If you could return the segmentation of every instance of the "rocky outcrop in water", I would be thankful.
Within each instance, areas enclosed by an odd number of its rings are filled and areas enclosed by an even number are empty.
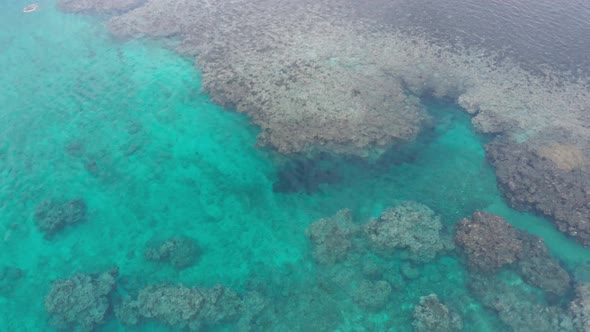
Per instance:
[[[86,203],[81,198],[68,201],[58,201],[50,200],[44,201],[37,206],[34,214],[35,222],[40,231],[45,232],[46,236],[50,237],[63,228],[70,225],[85,221],[87,217],[87,210]]]
[[[67,279],[59,279],[53,282],[51,289],[45,298],[45,307],[51,318],[51,322],[54,327],[61,330],[80,331],[91,331],[101,325],[105,319],[110,308],[109,295],[115,288],[115,278],[118,274],[118,268],[98,275],[77,274]]]
[[[463,326],[462,320],[460,316],[449,309],[445,304],[441,303],[436,294],[429,294],[431,295],[421,297],[419,304],[415,307],[413,316],[414,320],[412,324],[415,332],[449,332],[462,330]]]
[[[486,146],[486,154],[489,160],[496,169],[499,186],[510,204],[516,208],[533,210],[551,218],[555,223],[560,231],[568,234],[584,245],[590,246],[590,162],[589,153],[577,146],[558,143],[539,144],[535,146],[530,143],[517,143],[510,141],[497,141]]]

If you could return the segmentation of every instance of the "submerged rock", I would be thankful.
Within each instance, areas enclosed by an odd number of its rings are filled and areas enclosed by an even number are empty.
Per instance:
[[[462,330],[463,326],[462,320],[460,316],[449,309],[445,304],[441,303],[436,294],[429,294],[431,295],[421,297],[419,304],[415,307],[413,316],[414,320],[412,324],[415,332],[449,332]]]
[[[355,302],[360,306],[371,311],[377,311],[383,309],[387,304],[391,296],[392,289],[389,283],[383,280],[375,281],[370,281],[364,280],[359,285],[354,295]]]
[[[45,307],[51,318],[51,322],[54,327],[61,330],[84,331],[91,331],[101,325],[106,318],[110,305],[108,297],[111,292],[115,289],[115,278],[118,274],[118,270],[116,269],[111,271],[95,275],[77,274],[67,279],[59,279],[54,282],[50,291],[45,298]]]
[[[116,308],[116,315],[123,324],[134,326],[145,320],[155,320],[165,324],[175,329],[197,331],[225,323],[236,322],[241,319],[249,319],[261,311],[264,306],[259,300],[255,301],[248,300],[254,295],[244,298],[231,290],[220,285],[210,289],[167,285],[147,286],[139,292],[136,298],[126,300]],[[248,304],[257,304],[251,306]]]
[[[504,266],[516,262],[523,249],[523,244],[519,236],[518,231],[509,224],[501,217],[482,211],[478,211],[473,214],[472,219],[463,219],[457,225],[455,237],[455,242],[462,250],[465,254],[467,258],[469,268],[478,272],[494,272]]]
[[[198,245],[194,239],[180,235],[171,237],[165,240],[149,244],[147,249],[144,254],[148,260],[163,262],[167,263],[176,269],[180,270],[191,266],[195,263],[199,256],[199,249]]]
[[[38,205],[34,214],[36,226],[42,231],[45,232],[47,236],[51,236],[66,226],[85,221],[87,216],[87,208],[83,199],[75,199],[68,201],[55,201],[51,200],[45,201]]]
[[[322,219],[311,224],[305,231],[313,246],[313,256],[316,261],[321,264],[331,264],[340,262],[346,259],[348,254],[353,248],[353,243],[354,237],[358,234],[359,228],[353,223],[352,218],[351,211],[347,209],[338,211],[333,217]]]
[[[551,218],[559,230],[573,237],[583,245],[590,246],[590,170],[584,152],[578,148],[554,144],[544,145],[537,149],[526,143],[519,143],[508,141],[497,141],[486,145],[486,156],[495,167],[499,186],[509,203],[515,208],[533,210]]]
[[[10,297],[14,290],[18,287],[17,285],[18,281],[22,279],[25,275],[25,271],[17,267],[4,265],[0,265],[0,297]]]
[[[407,250],[409,254],[409,259],[417,261],[428,261],[434,259],[438,253],[445,248],[445,244],[441,238],[442,224],[439,217],[427,206],[414,202],[404,202],[396,206],[388,209],[383,212],[379,218],[375,218],[369,221],[364,227],[365,234],[370,244],[377,252],[388,255],[400,250]]]

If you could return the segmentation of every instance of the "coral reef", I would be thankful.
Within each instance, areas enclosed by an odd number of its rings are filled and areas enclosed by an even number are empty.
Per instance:
[[[550,294],[560,296],[564,295],[570,288],[571,279],[567,271],[562,268],[557,260],[551,256],[543,240],[538,237],[529,235],[521,230],[520,235],[523,245],[523,249],[519,254],[519,259],[516,266],[519,273],[526,282],[541,289]]]
[[[83,12],[88,13],[99,13],[103,14],[108,13],[120,13],[128,11],[141,5],[145,1],[141,0],[58,0],[57,3],[62,10],[75,13]]]
[[[353,223],[352,219],[351,210],[345,209],[337,212],[333,217],[322,219],[311,224],[306,230],[306,234],[310,240],[313,246],[313,256],[316,261],[321,264],[328,264],[337,263],[345,260],[348,254],[353,247],[353,240],[360,228]]]
[[[469,269],[480,272],[494,272],[503,266],[514,263],[523,249],[523,244],[517,231],[501,217],[482,211],[478,211],[473,213],[472,219],[463,219],[458,223],[455,236],[455,241],[465,254],[467,258]]]
[[[115,289],[116,283],[115,279],[118,274],[118,268],[107,272],[95,275],[79,274],[74,275],[67,279],[59,279],[53,282],[51,289],[45,298],[45,307],[51,318],[51,322],[55,328],[62,330],[87,331],[91,331],[98,327],[105,319],[110,306],[108,296]]]
[[[513,228],[504,218],[482,211],[476,211],[470,219],[464,219],[458,223],[455,238],[457,244],[466,256],[469,268],[474,272],[483,273],[493,273],[505,266],[514,266],[516,270],[526,282],[541,289],[550,294],[559,296],[564,295],[570,287],[570,277],[567,271],[562,268],[557,260],[552,257],[542,239]]]
[[[560,306],[551,306],[546,303],[541,295],[521,281],[518,277],[511,274],[499,276],[485,277],[481,275],[472,277],[470,281],[469,286],[472,292],[480,301],[483,305],[496,312],[501,321],[512,331],[533,331],[545,332],[562,331],[566,332],[575,330],[572,319],[568,312]]]
[[[148,247],[144,253],[145,257],[149,260],[163,262],[167,263],[176,269],[180,270],[189,267],[195,263],[199,256],[199,248],[195,240],[185,236],[180,235],[176,236],[173,236],[163,241],[159,241],[154,243],[148,244]]]
[[[414,331],[419,332],[443,332],[458,331],[462,329],[463,325],[461,317],[457,314],[451,311],[445,304],[441,303],[436,294],[429,294],[431,295],[421,297],[419,303],[414,310],[414,322],[413,320]]]
[[[69,225],[85,221],[86,220],[87,208],[83,199],[75,199],[68,201],[56,201],[50,200],[44,201],[37,206],[34,215],[36,226],[49,237],[55,234],[56,232]]]
[[[446,248],[441,237],[442,224],[439,217],[429,208],[421,204],[414,202],[404,202],[392,208],[385,210],[379,218],[375,218],[369,221],[364,227],[364,232],[372,246],[379,252],[385,254],[391,254],[399,250],[407,250],[409,254],[408,258],[417,261],[428,261],[434,259],[438,252]]]
[[[538,149],[531,143],[517,143],[512,141],[504,140],[491,143],[486,148],[486,154],[491,163],[495,165],[499,186],[509,202],[513,207],[521,209],[531,209],[549,217],[555,222],[559,230],[568,234],[584,245],[590,245],[590,184],[589,168],[587,164],[581,162],[582,155],[579,149],[569,146],[563,151],[555,152],[556,143],[547,146],[543,145]]]
[[[391,296],[392,290],[391,285],[387,282],[382,280],[376,281],[371,281],[363,280],[358,287],[354,295],[354,301],[360,306],[368,310],[375,311],[383,309],[387,304]]]
[[[571,302],[569,309],[573,319],[575,327],[581,332],[586,332],[590,331],[590,283],[586,283],[576,286],[576,296],[575,300]]]
[[[333,152],[366,156],[382,147],[413,139],[429,120],[416,97],[427,94],[456,100],[473,117],[472,124],[479,132],[518,137],[521,141],[554,130],[571,133],[578,139],[548,143],[530,158],[516,158],[520,153],[513,152],[507,160],[495,163],[499,169],[501,187],[511,190],[509,200],[522,206],[529,206],[555,219],[560,230],[574,236],[583,244],[590,244],[588,226],[589,207],[580,198],[588,199],[590,128],[590,94],[587,82],[562,79],[563,75],[544,68],[529,71],[506,59],[501,60],[479,49],[464,49],[441,45],[418,33],[401,32],[372,16],[383,6],[391,8],[391,4],[380,1],[362,2],[330,0],[233,0],[229,1],[149,0],[139,7],[110,19],[108,25],[114,35],[123,38],[140,36],[169,37],[180,40],[178,51],[197,58],[196,63],[202,71],[203,85],[215,101],[247,114],[260,129],[259,143],[285,153],[329,150]]]
[[[192,331],[199,331],[208,327],[240,320],[242,325],[246,325],[245,320],[251,319],[257,313],[262,310],[264,306],[254,294],[250,297],[244,298],[231,290],[220,285],[209,289],[180,286],[161,285],[147,287],[139,291],[136,298],[126,300],[116,308],[116,315],[122,323],[131,326],[139,324],[143,319],[152,319],[162,322],[175,329],[186,329]],[[255,296],[258,304],[248,307],[247,305]]]

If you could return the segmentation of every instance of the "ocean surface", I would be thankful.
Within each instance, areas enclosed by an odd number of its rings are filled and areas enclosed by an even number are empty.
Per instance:
[[[247,117],[214,104],[201,89],[200,74],[191,59],[184,58],[154,41],[138,39],[124,42],[113,40],[99,18],[61,13],[51,1],[42,1],[36,13],[22,14],[26,2],[2,0],[0,8],[0,331],[54,331],[43,302],[54,280],[67,278],[76,273],[96,273],[119,267],[117,296],[124,296],[148,285],[164,283],[213,288],[218,282],[242,294],[261,284],[276,314],[275,330],[352,330],[360,324],[375,332],[388,325],[394,331],[412,331],[412,313],[421,296],[436,293],[463,316],[465,331],[502,331],[504,326],[470,294],[466,282],[466,269],[456,255],[445,255],[427,264],[415,266],[417,275],[396,291],[385,313],[360,310],[346,292],[334,291],[324,304],[313,307],[302,299],[313,297],[321,270],[312,258],[312,248],[305,231],[311,223],[347,207],[361,224],[398,201],[415,200],[433,209],[448,228],[477,209],[501,215],[518,228],[543,238],[553,255],[571,272],[590,259],[590,252],[556,230],[546,218],[508,208],[496,185],[494,170],[486,161],[483,146],[488,139],[472,131],[469,116],[450,101],[423,99],[435,126],[412,142],[395,148],[376,161],[331,156],[313,162],[323,172],[335,173],[334,180],[315,185],[309,190],[276,190],[282,171],[291,161],[284,156],[255,146],[258,130]],[[530,9],[528,2],[490,2],[510,15],[491,14],[472,3],[455,12],[457,1],[423,2],[421,11],[409,10],[402,19],[428,29],[439,25],[437,32],[446,35],[480,22],[482,41],[524,53],[532,62],[549,61],[560,66],[576,65],[572,70],[590,68],[588,52],[589,25],[577,23],[588,16],[588,4],[582,0],[562,8],[556,1]],[[52,237],[47,237],[35,226],[35,209],[46,200],[64,201],[80,198],[87,206],[87,220],[64,228]],[[195,263],[183,270],[146,259],[144,252],[148,244],[177,234],[195,239],[200,252]],[[132,327],[123,326],[111,311],[97,331],[173,331],[156,321]],[[532,29],[555,32],[532,39],[521,30],[504,25],[500,19]],[[387,263],[399,268],[407,263],[398,256]],[[336,305],[340,321],[330,321]],[[569,24],[552,27],[567,16]],[[210,329],[232,330],[231,324]],[[466,32],[457,38],[474,38]]]
[[[590,73],[590,59],[587,55],[590,44],[590,2],[583,0],[449,0],[442,1],[432,0],[413,1],[409,0],[399,0],[386,2],[376,1],[368,1],[367,14],[373,17],[379,17],[385,22],[404,29],[418,30],[445,42],[467,46],[477,46],[524,64],[529,69],[535,71],[541,66],[556,68],[572,75],[587,77]]]

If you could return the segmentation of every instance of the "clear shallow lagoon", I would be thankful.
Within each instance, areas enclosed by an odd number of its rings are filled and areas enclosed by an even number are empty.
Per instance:
[[[373,163],[355,159],[333,157],[323,161],[323,167],[339,174],[340,182],[321,185],[314,194],[273,192],[284,157],[255,147],[257,131],[246,116],[216,106],[200,89],[200,77],[191,59],[186,59],[150,40],[113,41],[100,21],[88,17],[61,14],[51,2],[42,2],[38,11],[27,15],[20,13],[24,3],[10,1],[0,4],[0,220],[0,265],[20,269],[20,277],[0,279],[0,331],[52,331],[42,302],[54,279],[66,278],[77,272],[95,273],[119,266],[118,295],[123,296],[147,285],[167,282],[209,288],[219,283],[243,293],[256,284],[267,284],[266,293],[282,322],[273,327],[278,330],[325,330],[363,325],[376,331],[388,326],[400,331],[411,330],[412,310],[420,297],[435,292],[463,315],[466,331],[502,330],[503,326],[470,295],[465,284],[465,268],[456,257],[445,256],[419,267],[419,276],[395,292],[387,310],[375,313],[359,309],[345,291],[334,291],[316,307],[305,301],[319,293],[317,281],[325,271],[311,259],[311,246],[304,233],[309,224],[345,208],[351,209],[357,222],[364,223],[398,200],[415,200],[432,208],[448,226],[480,209],[500,214],[515,226],[543,238],[553,253],[571,270],[590,257],[590,252],[555,230],[549,220],[512,210],[505,204],[496,186],[494,171],[486,162],[483,147],[486,140],[472,131],[468,115],[450,103],[433,100],[423,100],[435,122],[435,128],[422,134],[415,142],[396,148],[403,152]],[[49,240],[34,226],[34,208],[46,199],[65,200],[83,197],[88,207],[87,221],[65,228]],[[180,233],[198,240],[201,255],[194,266],[180,270],[144,259],[145,243]],[[165,327],[150,323],[134,329],[121,326],[112,314],[99,331],[167,331]],[[330,321],[334,306],[340,311],[342,321]],[[403,265],[401,258],[386,262],[389,268]]]

